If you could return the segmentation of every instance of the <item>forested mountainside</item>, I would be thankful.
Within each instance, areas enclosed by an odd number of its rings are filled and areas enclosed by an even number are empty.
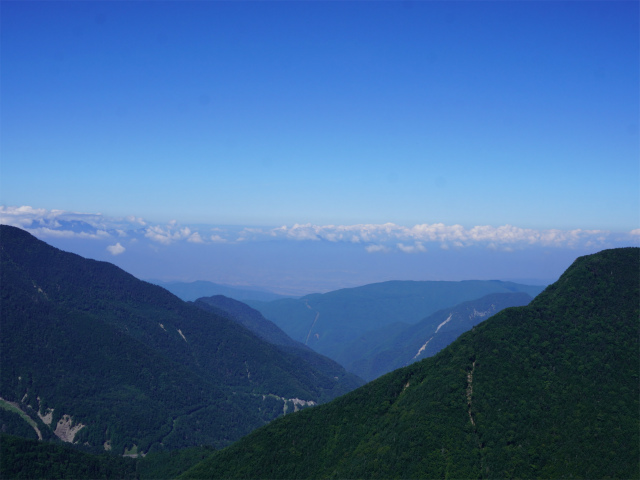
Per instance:
[[[388,374],[328,404],[280,418],[212,456],[185,473],[182,478],[546,478],[572,477],[587,478],[639,478],[640,386],[638,356],[640,301],[639,289],[640,249],[627,247],[578,258],[558,280],[526,306],[504,310],[464,334],[437,355]]]
[[[195,306],[219,315],[225,315],[242,325],[267,342],[277,345],[292,347],[302,347],[310,350],[310,348],[292,339],[274,323],[267,319],[258,311],[245,303],[223,295],[215,295],[211,296],[198,298],[194,303]]]
[[[362,379],[348,372],[338,363],[316,352],[303,344],[292,339],[272,322],[266,319],[260,312],[241,302],[221,295],[197,299],[193,304],[200,308],[229,318],[241,324],[262,339],[273,344],[284,353],[299,358],[327,376],[341,378],[341,385],[348,386],[350,391],[365,383]]]
[[[89,480],[102,479],[113,479],[124,480],[141,478],[136,472],[136,460],[106,453],[98,455],[80,451],[74,448],[61,444],[22,438],[10,435],[0,434],[0,479],[23,479],[27,480],[42,479],[50,480],[59,479]]]
[[[246,301],[249,305],[257,309],[268,319],[272,321],[292,338],[337,361],[344,366],[360,360],[351,347],[351,343],[370,332],[388,327],[396,323],[413,324],[442,309],[453,307],[463,302],[473,300],[492,293],[509,293],[524,292],[534,297],[545,287],[522,285],[510,282],[470,280],[457,282],[441,281],[391,281],[338,290],[322,294],[311,294],[298,299],[284,299],[267,302]]]
[[[75,444],[83,444],[117,453],[135,453],[205,444],[222,447],[287,411],[291,412],[306,405],[321,403],[344,393],[358,385],[347,372],[329,376],[301,358],[282,351],[225,316],[216,315],[186,303],[162,288],[139,280],[111,264],[90,260],[54,248],[18,228],[2,225],[0,229],[0,274],[2,301],[0,397],[31,419],[44,438],[53,436]],[[3,425],[8,433],[20,434],[14,416]]]
[[[59,442],[41,441],[0,433],[0,479],[22,479],[29,480],[40,479],[51,480],[58,479],[89,480],[104,479],[123,480],[127,479],[146,480],[162,480],[174,478],[212,453],[214,447],[192,447],[178,450],[153,452],[143,457],[133,458],[114,454],[110,452],[95,454],[84,451],[80,447]]]
[[[416,324],[397,327],[392,330],[386,329],[370,332],[350,344],[348,350],[350,351],[349,358],[359,358],[351,363],[345,363],[346,368],[369,381],[393,370],[434,355],[452,342],[459,336],[503,309],[510,307],[527,305],[532,299],[526,292],[500,293],[492,294],[434,313]]]

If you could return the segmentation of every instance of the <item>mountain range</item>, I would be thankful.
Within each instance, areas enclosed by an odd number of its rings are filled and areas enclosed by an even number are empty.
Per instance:
[[[467,301],[476,300],[486,295],[497,293],[525,293],[534,298],[544,287],[497,281],[468,280],[459,282],[443,281],[391,281],[338,290],[322,294],[307,295],[298,299],[288,298],[268,302],[246,301],[291,337],[349,368],[384,347],[384,340],[417,323],[440,310],[453,307]]]
[[[30,420],[43,438],[59,438],[67,442],[119,453],[135,454],[206,444],[221,448],[283,413],[330,400],[362,384],[361,380],[327,359],[321,361],[314,352],[312,361],[323,366],[319,369],[301,357],[265,341],[228,316],[211,313],[183,301],[161,287],[139,280],[111,264],[90,260],[54,248],[20,229],[4,225],[0,227],[0,280],[2,287],[2,316],[0,394],[2,401]]]
[[[0,225],[0,275],[2,318],[0,329],[0,478],[19,478],[193,478],[510,478],[517,477],[640,478],[640,401],[640,366],[638,362],[640,306],[640,248],[613,249],[577,259],[559,280],[537,295],[536,288],[501,282],[434,282],[432,294],[412,282],[387,282],[354,290],[357,297],[373,299],[364,311],[354,306],[349,290],[311,297],[294,304],[312,312],[315,321],[343,307],[342,325],[362,375],[380,378],[367,383],[287,334],[285,329],[248,305],[220,295],[185,302],[163,288],[139,280],[111,264],[90,260],[53,248],[20,229]],[[425,313],[421,296],[436,299]],[[452,283],[470,287],[462,296]],[[401,323],[397,312],[412,313]],[[326,330],[306,330],[309,337]],[[346,325],[351,317],[357,328]]]
[[[627,247],[578,258],[565,273],[527,306],[506,309],[472,329],[434,356],[392,372],[332,402],[273,421],[188,470],[181,478],[598,478],[639,478],[640,386],[639,377],[640,249]]]
[[[265,301],[265,302],[292,297],[275,293],[264,289],[218,284],[213,282],[200,280],[191,282],[182,282],[176,281],[166,282],[158,280],[149,280],[149,282],[160,286],[186,301],[194,301],[200,298],[221,295],[241,301]]]
[[[455,340],[460,335],[486,319],[506,308],[526,305],[533,299],[529,294],[522,292],[515,293],[498,293],[490,294],[475,300],[467,301],[453,307],[441,310],[412,325],[394,325],[367,333],[349,344],[345,351],[350,352],[347,359],[339,358],[348,370],[367,380],[372,380],[388,372],[426,358],[435,354]],[[350,363],[348,359],[358,358]]]

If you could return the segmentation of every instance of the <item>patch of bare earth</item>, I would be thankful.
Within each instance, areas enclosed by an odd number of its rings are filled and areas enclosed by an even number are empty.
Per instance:
[[[54,431],[55,435],[63,441],[70,443],[72,443],[76,435],[85,425],[79,423],[73,426],[73,421],[69,415],[64,415],[58,422]]]

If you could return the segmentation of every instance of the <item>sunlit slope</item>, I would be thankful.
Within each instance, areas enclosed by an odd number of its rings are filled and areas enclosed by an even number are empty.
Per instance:
[[[304,401],[319,403],[344,393],[356,385],[343,383],[341,376],[351,378],[346,372],[328,375],[302,359],[281,351],[230,319],[204,311],[186,303],[164,289],[139,280],[111,264],[91,260],[51,247],[23,230],[3,225],[0,229],[0,265],[2,302],[1,369],[0,397],[15,404],[51,436],[61,419],[68,434],[56,434],[64,440],[118,453],[178,448],[204,444],[222,447],[287,411],[292,411]]]
[[[555,284],[550,286],[527,306],[502,311],[461,337],[437,355],[384,376],[328,404],[283,418],[258,430],[188,471],[183,478],[499,478],[528,477],[639,478],[639,403],[638,327],[639,323],[639,248],[610,250],[577,259]]]

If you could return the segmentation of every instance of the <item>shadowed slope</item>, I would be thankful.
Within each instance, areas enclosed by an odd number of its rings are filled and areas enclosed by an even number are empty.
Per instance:
[[[20,229],[3,225],[0,229],[2,316],[0,397],[17,405],[42,427],[46,426],[37,416],[51,415],[46,428],[54,431],[61,420],[65,431],[75,431],[75,435],[57,435],[69,441],[121,453],[125,450],[146,452],[152,449],[172,449],[201,444],[224,446],[287,411],[293,411],[301,401],[317,403],[348,391],[334,376],[324,375],[312,366],[264,341],[236,322],[189,305],[162,288],[139,280],[111,264],[87,259],[52,247]]]

